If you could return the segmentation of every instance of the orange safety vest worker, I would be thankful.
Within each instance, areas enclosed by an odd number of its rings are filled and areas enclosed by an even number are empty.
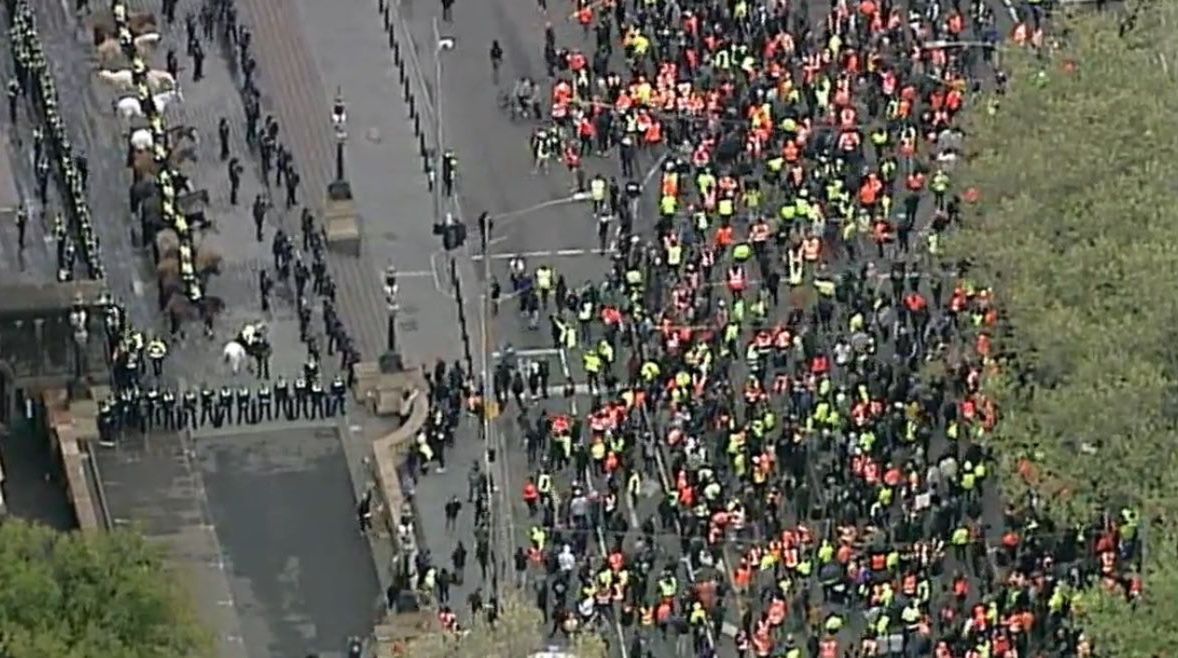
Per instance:
[[[742,268],[738,266],[734,266],[730,268],[728,275],[728,287],[732,293],[736,293],[743,292],[746,285],[746,281],[744,272]]]
[[[803,251],[803,257],[805,261],[813,263],[819,260],[821,252],[821,242],[819,238],[815,237],[809,237],[804,240],[802,245]]]

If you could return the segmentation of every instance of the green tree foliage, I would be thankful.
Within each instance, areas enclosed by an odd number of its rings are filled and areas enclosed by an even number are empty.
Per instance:
[[[415,658],[524,658],[544,648],[546,644],[543,619],[539,610],[523,599],[510,595],[505,598],[498,618],[493,625],[479,619],[467,632],[460,635],[438,632],[415,639],[409,645],[405,655]],[[574,636],[567,651],[581,658],[605,658],[608,652],[601,638],[591,633],[583,632]]]
[[[1178,88],[1175,84],[1170,30],[1178,24],[1178,3],[1156,2],[1115,14],[1087,12],[1056,20],[1048,32],[1057,39],[1044,54],[1010,48],[1002,53],[1012,83],[995,114],[984,101],[974,105],[966,122],[968,158],[957,176],[962,187],[976,187],[981,199],[966,210],[962,228],[946,243],[947,255],[971,262],[970,280],[993,287],[1009,330],[996,338],[1000,364],[985,386],[999,400],[1003,421],[990,439],[1004,466],[1006,493],[1017,501],[1034,487],[1057,519],[1066,523],[1091,521],[1103,509],[1115,514],[1124,506],[1139,510],[1148,523],[1145,597],[1134,610],[1120,597],[1091,591],[1079,611],[1102,656],[1172,655],[1178,644],[1178,569],[1174,565],[1178,533],[1178,300],[1172,289],[1178,266]]]
[[[89,535],[79,533],[61,534],[47,528],[16,521],[0,522],[0,655],[10,658],[173,658],[208,655],[209,639],[197,624],[171,573],[164,569],[160,552],[136,535],[125,532]]]

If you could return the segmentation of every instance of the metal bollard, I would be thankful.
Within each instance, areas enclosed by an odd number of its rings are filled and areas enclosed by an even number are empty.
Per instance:
[[[390,11],[387,5],[382,12],[383,18],[384,29],[389,32],[390,24]]]
[[[393,52],[394,61],[398,67],[402,66],[401,61],[401,56],[400,52],[399,43],[392,39],[392,43],[391,45]]]
[[[404,67],[401,62],[397,62],[399,82],[403,85],[406,81],[406,73]]]
[[[415,134],[421,134],[420,114],[414,113],[411,115],[413,116],[414,130]]]
[[[415,119],[419,116],[415,103],[415,98],[411,96],[408,106],[409,116]],[[415,127],[415,133],[419,132]]]
[[[406,79],[403,84],[403,91],[406,101],[412,96],[408,79]]]
[[[429,153],[426,144],[425,138],[422,133],[418,133],[419,145],[419,151],[421,155],[425,161],[426,165],[426,169],[428,172],[429,164]]]
[[[391,27],[387,30],[388,32],[388,39],[389,47],[392,48],[396,47],[397,44],[395,35],[396,29]]]

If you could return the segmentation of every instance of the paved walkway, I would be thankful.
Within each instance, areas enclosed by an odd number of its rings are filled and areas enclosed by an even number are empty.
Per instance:
[[[449,303],[442,262],[434,254],[440,241],[432,236],[432,201],[417,163],[416,144],[387,59],[387,44],[371,11],[360,12],[367,0],[318,3],[307,0],[281,5],[271,0],[241,0],[243,18],[254,32],[264,105],[276,115],[303,174],[303,186],[313,207],[320,208],[327,183],[334,174],[335,150],[329,109],[337,87],[342,89],[347,105],[350,138],[347,149],[348,174],[360,215],[363,249],[359,258],[335,254],[330,262],[341,292],[340,309],[366,360],[383,353],[386,339],[386,315],[380,274],[391,263],[410,276],[401,277],[398,337],[407,363],[431,363],[435,357],[451,354],[458,340],[453,303]]]

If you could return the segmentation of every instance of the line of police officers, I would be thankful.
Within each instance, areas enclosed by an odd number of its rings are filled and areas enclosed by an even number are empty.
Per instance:
[[[33,126],[34,169],[41,206],[47,203],[47,191],[50,174],[56,172],[63,187],[62,194],[70,231],[56,231],[58,257],[57,280],[61,282],[73,280],[75,266],[79,255],[89,278],[100,279],[105,277],[98,238],[93,229],[85,194],[88,172],[87,160],[83,154],[75,153],[66,132],[64,121],[58,110],[59,103],[55,83],[47,65],[44,50],[36,30],[34,14],[29,4],[23,0],[6,0],[6,8],[11,21],[9,33],[11,53],[15,76],[8,83],[9,117],[15,128],[20,96],[27,97],[34,112],[33,122],[42,124]],[[16,216],[21,248],[29,214],[22,204]]]
[[[198,429],[210,424],[215,428],[231,425],[251,425],[284,419],[288,421],[327,419],[346,413],[347,387],[343,379],[337,375],[326,388],[318,380],[300,376],[291,384],[282,376],[272,386],[267,382],[261,383],[256,389],[243,385],[235,389],[227,385],[218,390],[206,385],[181,391],[159,386],[124,388],[100,404],[98,418],[100,438],[106,442],[114,442],[120,432],[135,431]]]

